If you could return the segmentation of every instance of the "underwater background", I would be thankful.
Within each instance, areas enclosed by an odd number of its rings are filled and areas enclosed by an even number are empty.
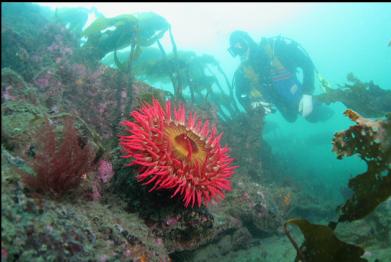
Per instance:
[[[305,261],[391,261],[390,147],[391,67],[391,3],[88,3],[49,3],[31,4],[2,3],[2,261],[294,261],[296,256]],[[118,137],[128,132],[120,124],[145,102],[151,102],[154,96],[162,105],[170,99],[174,107],[183,101],[188,112],[195,111],[202,120],[209,119],[223,135],[222,144],[230,148],[236,169],[232,177],[232,190],[225,190],[225,199],[216,204],[188,207],[162,190],[151,191],[135,178],[140,171],[135,167],[127,167],[131,160],[121,158],[127,142]],[[328,121],[311,123],[300,117],[293,123],[286,121],[280,113],[247,115],[232,93],[231,81],[240,61],[228,54],[230,32],[243,29],[258,43],[262,38],[281,35],[295,40],[305,49],[314,63],[319,76],[327,81],[333,90],[327,92],[319,79],[315,76],[315,94],[321,97],[335,113]],[[307,219],[310,223],[325,225],[340,220],[335,233],[338,239],[361,248],[338,246],[346,256],[325,256],[330,250],[307,239],[307,250],[313,248],[315,255],[302,254],[292,245],[284,227],[293,218]],[[299,244],[314,231],[297,220],[290,223],[291,233]],[[36,181],[25,177],[40,172],[50,175],[45,166],[57,167],[57,174],[64,174],[61,179]],[[132,24],[140,21],[135,44],[128,45],[136,38],[115,35],[123,25]],[[364,181],[355,189],[349,187],[349,180],[361,174],[370,174],[377,179]],[[59,152],[49,146],[54,136],[69,147],[61,145]],[[345,137],[339,149],[334,134],[347,130]],[[50,155],[68,161],[69,165],[46,159]],[[74,169],[77,179],[70,181],[67,172]],[[191,72],[179,77],[181,66]],[[66,159],[64,152],[71,152],[77,157]],[[47,154],[38,154],[40,142]],[[346,202],[354,206],[341,210],[341,206]],[[165,59],[160,60],[162,50],[166,52]],[[358,113],[344,113],[348,108]],[[134,54],[130,67],[128,59]],[[74,123],[66,119],[72,115]]]

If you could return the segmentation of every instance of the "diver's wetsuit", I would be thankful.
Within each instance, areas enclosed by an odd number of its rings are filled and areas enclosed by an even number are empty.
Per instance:
[[[265,100],[273,103],[288,121],[295,121],[297,117],[299,103],[303,94],[313,95],[314,87],[314,77],[315,71],[314,66],[311,60],[305,52],[296,42],[280,37],[268,38],[264,38],[259,45],[255,48],[250,49],[249,59],[243,63],[235,73],[234,82],[237,98],[247,111],[250,107],[253,98],[251,94],[254,88],[258,89]],[[302,84],[297,78],[296,72],[298,68],[302,68],[303,78]],[[248,73],[250,67],[254,70],[255,76]]]

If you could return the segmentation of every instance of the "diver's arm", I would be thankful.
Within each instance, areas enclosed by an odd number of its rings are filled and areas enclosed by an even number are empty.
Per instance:
[[[261,95],[254,97],[254,95],[250,94],[249,83],[248,81],[244,81],[244,79],[243,79],[239,81],[238,82],[234,80],[235,95],[240,103],[246,111],[248,113],[255,110],[258,111],[260,108],[266,114],[272,113],[276,112],[272,105],[264,100]],[[238,78],[241,79],[241,77]]]
[[[240,103],[246,111],[247,112],[251,111],[251,103],[248,95],[246,94],[240,93],[242,94],[237,94],[237,97]]]
[[[303,71],[303,93],[307,95],[312,95],[314,91],[314,74],[315,74],[313,66],[311,61],[303,61],[301,67]],[[306,59],[304,60],[308,60],[310,59]]]
[[[235,95],[239,102],[248,113],[251,109],[251,101],[249,92],[248,87],[248,83],[246,82],[241,69],[238,69],[234,74],[233,82],[233,86],[235,90]]]
[[[313,110],[313,106],[312,95],[314,91],[314,70],[313,65],[310,59],[306,58],[307,59],[303,59],[301,67],[303,71],[303,94],[299,103],[299,113],[301,113],[303,117],[307,117],[311,114]]]
[[[303,75],[303,93],[307,95],[312,95],[314,91],[314,86],[315,68],[313,62],[303,49],[299,47],[298,43],[288,43],[284,41],[278,41],[276,45],[276,52],[284,65],[293,72],[298,68],[301,68]]]
[[[303,117],[307,117],[312,113],[313,109],[313,105],[312,96],[315,88],[314,87],[314,77],[315,71],[314,66],[310,58],[300,50],[301,51],[297,59],[298,65],[301,68],[303,72],[303,94],[301,99],[299,103],[299,111]]]
[[[312,113],[313,109],[313,104],[312,97],[314,90],[314,70],[312,62],[309,58],[305,57],[298,61],[302,63],[298,66],[302,68],[303,74],[303,94],[301,98],[299,104],[299,108],[298,110],[304,118],[308,116]]]
[[[238,100],[243,107],[246,111],[247,112],[249,112],[251,109],[251,100],[248,93],[246,92],[242,92],[245,91],[241,88],[237,86],[235,86],[235,90],[236,96]]]
[[[296,68],[301,68],[303,75],[303,79],[302,83],[303,87],[303,93],[307,95],[312,95],[314,91],[314,79],[315,69],[313,63],[309,57],[300,49],[296,47],[297,48],[291,49],[290,53],[291,57],[290,58]]]

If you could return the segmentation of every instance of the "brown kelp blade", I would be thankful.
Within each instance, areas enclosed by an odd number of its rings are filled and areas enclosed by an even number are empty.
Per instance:
[[[380,204],[391,196],[391,114],[388,114],[384,119],[374,120],[362,117],[361,115],[351,110],[346,110],[345,114],[357,124],[344,131],[336,133],[333,140],[333,150],[337,155],[339,159],[348,156],[358,154],[367,164],[368,168],[366,172],[350,179],[349,182],[349,187],[353,192],[352,197],[346,201],[346,203],[340,207],[342,213],[338,221],[351,221],[363,218],[375,209]]]
[[[361,258],[365,251],[360,247],[346,243],[338,239],[330,227],[323,225],[312,224],[304,219],[289,219],[284,225],[285,232],[291,242],[294,246],[297,252],[296,261],[313,262],[349,261],[353,262],[368,261],[365,259]],[[289,232],[288,227],[289,224],[297,226],[303,234],[305,239],[299,249]]]

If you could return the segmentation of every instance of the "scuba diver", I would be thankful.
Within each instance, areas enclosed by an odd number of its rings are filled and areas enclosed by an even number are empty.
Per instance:
[[[237,98],[247,112],[262,107],[265,113],[270,113],[275,111],[273,105],[275,106],[287,121],[292,122],[296,120],[299,113],[307,120],[311,122],[324,121],[330,118],[333,113],[332,110],[316,101],[312,96],[314,89],[314,77],[316,72],[314,64],[305,51],[299,44],[292,40],[280,36],[269,38],[262,38],[259,46],[246,32],[237,30],[230,34],[230,44],[229,53],[234,57],[239,56],[241,60],[241,64],[234,74],[233,83],[236,93]],[[302,81],[298,81],[298,71],[302,71]]]

